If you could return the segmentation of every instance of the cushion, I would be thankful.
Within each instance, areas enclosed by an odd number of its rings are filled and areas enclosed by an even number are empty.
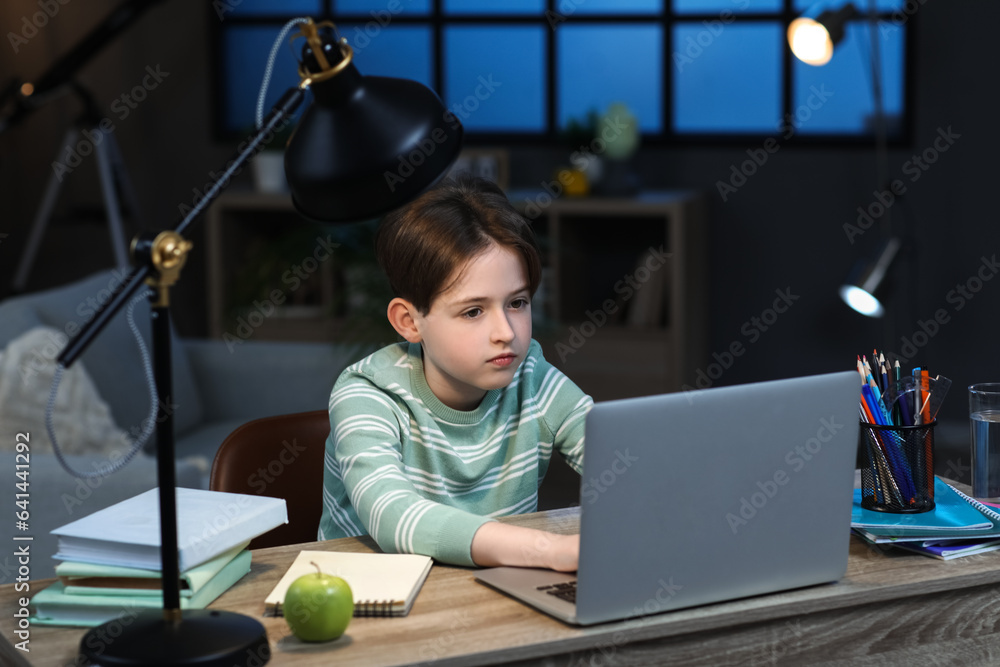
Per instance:
[[[0,451],[13,451],[19,433],[29,433],[31,452],[51,451],[44,417],[56,365],[55,358],[65,345],[67,338],[63,333],[49,327],[35,327],[8,344],[0,354]],[[101,397],[83,364],[78,362],[66,370],[61,381],[53,413],[53,423],[63,454],[96,454],[106,458],[116,451],[124,455],[129,445],[126,435],[114,422],[107,404]]]
[[[100,394],[110,407],[115,422],[127,432],[140,427],[149,414],[149,397],[139,351],[134,336],[127,324],[124,306],[91,343],[76,363],[84,362],[91,377]],[[111,290],[124,279],[125,274],[118,269],[97,273],[83,280],[53,289],[12,298],[0,303],[0,346],[28,329],[12,330],[8,322],[22,324],[35,322],[52,327],[72,337],[93,315],[99,302],[109,296]],[[183,345],[177,344],[177,335],[172,335],[172,372],[175,433],[182,434],[202,421],[201,402]],[[148,299],[142,299],[135,307],[134,318],[151,354],[150,309]]]

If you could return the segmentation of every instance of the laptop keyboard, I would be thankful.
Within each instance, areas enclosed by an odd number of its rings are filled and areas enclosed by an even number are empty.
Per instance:
[[[537,587],[537,590],[542,591],[571,603],[575,604],[576,600],[577,581],[573,580],[568,582],[541,586]]]

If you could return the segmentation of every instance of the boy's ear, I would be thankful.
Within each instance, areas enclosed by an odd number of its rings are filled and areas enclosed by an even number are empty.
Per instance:
[[[387,308],[387,316],[390,323],[393,327],[403,338],[412,343],[420,343],[422,339],[417,325],[416,318],[419,313],[412,303],[397,296],[391,300]]]

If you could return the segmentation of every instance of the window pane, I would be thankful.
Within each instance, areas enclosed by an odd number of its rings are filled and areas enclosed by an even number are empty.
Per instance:
[[[399,14],[404,15],[427,15],[431,8],[431,0],[334,0],[335,15],[369,15],[377,19],[381,17],[383,24],[386,18]]]
[[[663,8],[663,0],[557,0],[556,8],[559,13],[567,16],[574,13],[585,14],[626,14],[659,13]]]
[[[546,125],[545,29],[539,26],[449,26],[444,29],[444,99],[447,105],[459,118],[468,131],[502,131],[545,132]]]
[[[730,24],[716,34],[701,23],[676,24],[673,31],[674,43],[673,57],[674,127],[678,133],[701,133],[775,132],[781,120],[781,61],[784,42],[782,26],[776,23],[763,22],[746,25]]]
[[[770,12],[777,12],[783,10],[783,0],[673,0],[674,9],[679,14],[687,13],[691,14],[696,13],[700,14],[730,12],[734,14],[744,14]]]
[[[624,102],[638,119],[640,131],[655,133],[662,130],[662,31],[659,25],[624,25],[562,25],[557,32],[557,116],[560,129],[565,128],[570,119],[583,120],[591,110],[604,113],[612,102]]]
[[[257,100],[269,54],[275,39],[280,31],[280,26],[232,26],[223,31],[222,41],[223,101],[223,123],[225,131],[247,134],[253,130]],[[300,83],[297,71],[298,64],[290,49],[286,46],[279,49],[265,100],[264,116],[287,89]]]
[[[214,5],[220,19],[236,16],[286,16],[290,18],[305,15],[313,16],[322,12],[322,0],[241,0],[237,2],[227,2]]]
[[[430,28],[425,26],[398,25],[382,28],[368,24],[361,25],[346,23],[338,26],[342,36],[347,38],[355,54],[355,65],[362,74],[412,79],[432,87],[432,38]]]
[[[814,7],[820,11],[827,9],[837,10],[846,5],[845,0],[794,0],[793,9],[797,11],[804,11]],[[904,9],[906,4],[907,0],[876,0],[876,9],[881,12],[886,12],[896,10]],[[864,0],[860,2],[855,1],[855,5],[861,12],[867,12],[869,0]]]
[[[449,14],[542,14],[545,9],[545,0],[444,0],[443,5],[444,13]]]
[[[874,104],[871,71],[870,48],[870,34],[868,24],[860,22],[850,22],[847,27],[844,39],[837,47],[830,62],[826,66],[817,67],[794,61],[793,76],[795,127],[804,134],[842,133],[869,134],[874,132]],[[879,29],[882,66],[883,105],[890,133],[900,131],[903,107],[904,51],[905,30],[894,27],[888,30]]]

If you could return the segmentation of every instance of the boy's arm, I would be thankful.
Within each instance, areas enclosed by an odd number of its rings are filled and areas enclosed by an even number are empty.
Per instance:
[[[579,537],[559,535],[522,527],[508,525],[443,504],[430,501],[417,492],[414,484],[419,483],[426,490],[434,486],[428,482],[413,482],[403,469],[400,452],[400,423],[402,415],[396,413],[392,403],[380,390],[366,383],[357,383],[338,388],[331,397],[330,414],[336,448],[327,454],[327,463],[343,481],[357,515],[370,535],[385,552],[425,553],[442,562],[485,567],[503,565],[542,567],[563,571],[576,570]]]
[[[579,547],[579,535],[562,535],[495,522],[490,522],[481,526],[474,536],[471,549],[472,558],[476,565],[483,567],[508,566],[539,567],[568,572],[577,570]]]
[[[553,449],[560,452],[570,467],[582,475],[583,457],[583,449],[586,415],[593,405],[593,400],[586,394],[562,372],[542,360],[543,364],[539,364],[542,380],[538,395],[552,396],[545,410],[544,417],[545,422],[554,433]]]
[[[579,549],[579,535],[560,535],[527,528],[492,522],[483,525],[476,533],[472,543],[472,558],[478,566],[509,566],[540,567],[561,571],[573,571],[577,569]],[[585,418],[593,403],[592,399],[562,373],[548,363],[539,355],[534,368],[533,377],[541,381],[532,390],[532,397],[544,397],[545,401],[535,401],[542,414],[543,419],[553,434],[553,448],[559,451],[576,472],[582,472],[582,464]]]
[[[325,465],[343,484],[354,510],[370,536],[386,553],[421,553],[444,562],[472,566],[471,543],[476,531],[490,519],[430,500],[418,493],[402,464],[400,423],[401,419],[389,398],[376,387],[360,382],[337,387],[331,397],[330,410],[334,449],[327,452]],[[426,489],[435,489],[430,480],[419,482]]]
[[[549,535],[540,531],[499,525],[494,520],[428,499],[438,493],[444,496],[447,488],[439,476],[419,471],[405,471],[401,454],[402,428],[408,428],[408,418],[381,389],[360,378],[336,387],[331,397],[330,410],[334,449],[326,455],[326,467],[343,482],[355,512],[365,529],[385,552],[427,554],[440,561],[462,565],[537,564],[550,561],[557,564],[575,563],[575,550],[572,556],[561,555],[566,551],[562,536]],[[507,537],[512,539],[511,544],[501,544]]]

